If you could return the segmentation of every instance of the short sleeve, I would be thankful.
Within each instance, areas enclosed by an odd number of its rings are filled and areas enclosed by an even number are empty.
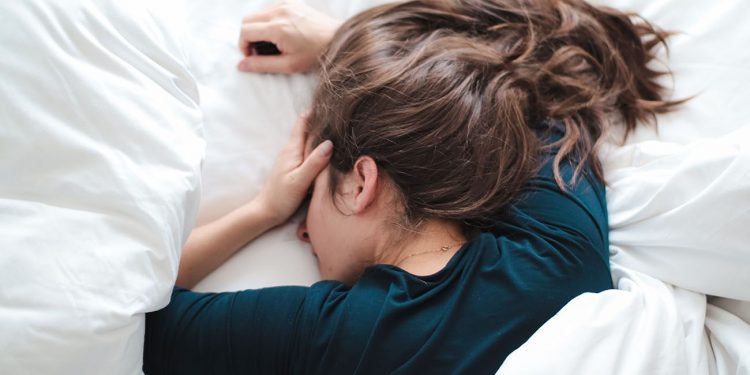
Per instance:
[[[280,287],[224,293],[199,293],[176,287],[168,306],[157,312],[147,314],[143,369],[146,374],[232,374],[287,373],[294,364],[292,360],[299,350],[299,336],[305,334],[305,327],[298,327],[297,323],[310,288],[302,287]]]

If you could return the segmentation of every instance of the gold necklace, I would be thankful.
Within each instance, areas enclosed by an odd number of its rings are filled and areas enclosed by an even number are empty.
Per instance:
[[[431,250],[420,252],[410,254],[395,264],[396,266],[400,266],[403,262],[412,257],[425,254],[438,252],[442,253],[446,253],[450,250],[452,246],[443,245],[440,249],[436,250]],[[461,245],[462,243],[457,244],[457,245]]]

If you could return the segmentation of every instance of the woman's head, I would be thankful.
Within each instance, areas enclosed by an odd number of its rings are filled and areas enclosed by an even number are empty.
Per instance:
[[[323,58],[320,82],[315,94],[309,122],[315,144],[329,138],[336,145],[329,169],[316,182],[314,201],[322,202],[325,194],[334,210],[323,216],[310,212],[307,225],[315,226],[314,220],[333,220],[331,215],[343,214],[337,230],[309,232],[314,249],[326,241],[325,250],[343,258],[349,238],[366,248],[366,237],[375,233],[351,233],[343,229],[357,214],[347,203],[340,207],[348,186],[363,187],[352,183],[351,178],[367,179],[363,171],[376,174],[375,189],[388,199],[382,206],[392,208],[375,231],[386,235],[417,230],[424,221],[442,220],[459,224],[468,234],[502,212],[538,168],[543,147],[560,147],[555,168],[569,155],[579,167],[588,162],[600,178],[601,170],[595,151],[609,116],[618,114],[630,131],[638,122],[670,109],[676,103],[662,100],[662,87],[654,80],[661,74],[646,66],[653,58],[653,50],[667,35],[642,22],[634,25],[630,16],[611,9],[594,7],[578,0],[443,0],[403,2],[376,7],[351,18],[339,29]],[[552,145],[539,140],[553,119],[564,126],[564,137]],[[322,269],[331,262],[321,259]],[[559,185],[565,184],[556,171]]]

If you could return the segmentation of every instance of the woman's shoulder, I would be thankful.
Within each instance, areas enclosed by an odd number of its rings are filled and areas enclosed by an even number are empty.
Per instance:
[[[560,283],[560,289],[565,282],[575,290],[594,289],[611,286],[611,277],[609,271],[609,253],[607,208],[604,183],[595,175],[590,165],[579,163],[573,156],[557,161],[559,176],[563,183],[562,188],[555,176],[557,149],[549,146],[545,151],[537,173],[525,185],[515,203],[508,207],[486,231],[483,242],[486,254],[497,254],[497,261],[490,259],[500,271],[526,278],[538,278],[538,282]],[[564,133],[554,122],[547,124],[546,133],[539,137],[545,144],[554,144]],[[555,276],[558,280],[548,279],[549,275]]]
[[[579,251],[594,250],[603,259],[608,260],[608,222],[605,189],[604,184],[596,175],[588,162],[580,163],[572,155],[556,161],[559,149],[548,147],[542,155],[538,171],[525,185],[519,194],[517,200],[499,215],[491,227],[486,230],[498,236],[513,238],[533,238],[578,247]],[[552,123],[545,134],[540,136],[545,143],[552,144],[563,135]],[[556,166],[558,170],[558,180],[555,173]]]

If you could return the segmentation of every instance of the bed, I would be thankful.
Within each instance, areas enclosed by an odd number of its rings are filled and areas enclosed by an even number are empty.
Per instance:
[[[175,276],[180,247],[192,227],[211,221],[251,198],[259,189],[296,118],[309,105],[315,75],[286,76],[243,74],[234,70],[240,55],[236,45],[241,16],[271,3],[267,1],[225,0],[220,3],[192,0],[158,2],[70,0],[63,6],[48,0],[0,3],[0,47],[5,55],[0,72],[0,260],[0,365],[3,373],[122,374],[140,373],[144,313],[165,306]],[[696,96],[677,112],[660,117],[658,128],[644,127],[624,142],[616,132],[601,151],[608,188],[612,272],[616,290],[576,297],[501,365],[499,374],[750,374],[750,155],[750,51],[744,48],[750,35],[750,3],[742,0],[597,0],[603,4],[635,11],[663,28],[678,31],[663,58],[674,72],[674,81],[665,81],[677,97]],[[308,285],[320,279],[312,256],[295,235],[296,217],[291,223],[271,231],[243,249],[195,288],[204,291],[223,291],[279,285]],[[310,0],[311,5],[341,19],[384,1],[378,0]]]

